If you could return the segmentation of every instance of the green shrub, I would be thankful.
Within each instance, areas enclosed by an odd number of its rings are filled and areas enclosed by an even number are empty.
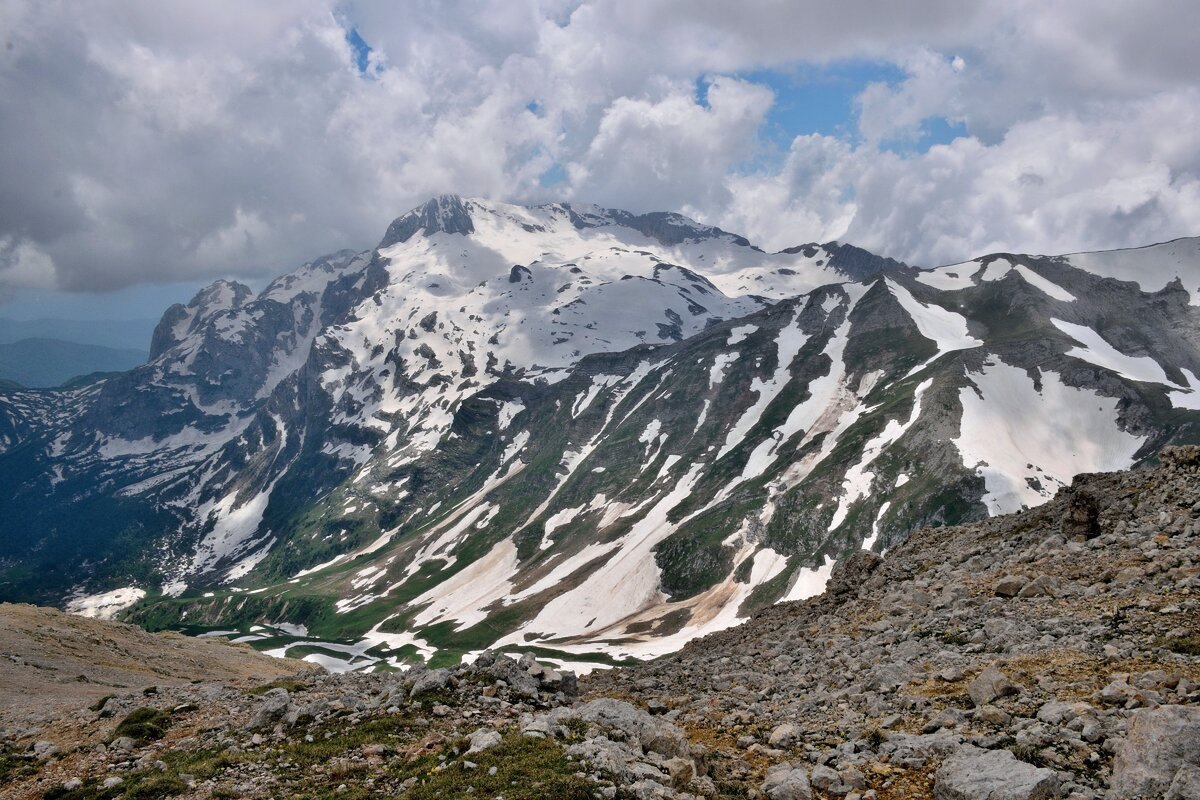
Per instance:
[[[153,708],[141,707],[133,711],[118,724],[112,739],[127,736],[142,744],[162,738],[170,726],[171,720],[169,713]]]

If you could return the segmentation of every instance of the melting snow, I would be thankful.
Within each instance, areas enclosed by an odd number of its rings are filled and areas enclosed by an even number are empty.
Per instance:
[[[1128,356],[1118,351],[1091,328],[1052,318],[1051,322],[1060,330],[1083,346],[1068,350],[1067,355],[1080,359],[1115,372],[1127,379],[1176,386],[1167,377],[1161,366],[1153,358]]]
[[[725,344],[730,345],[738,344],[747,338],[746,337],[758,330],[758,326],[750,324],[734,327],[730,330],[730,334]]]
[[[142,589],[134,587],[127,587],[96,594],[74,597],[67,602],[65,609],[68,613],[91,618],[109,620],[113,619],[117,613],[131,606],[146,596],[146,592]]]
[[[959,398],[962,405],[961,433],[953,442],[962,454],[964,465],[984,476],[986,491],[983,500],[992,516],[1042,504],[1078,473],[1127,469],[1145,439],[1122,431],[1117,424],[1117,400],[1065,385],[1055,372],[1041,372],[1041,392],[1036,389],[1032,378],[1024,371],[994,358],[980,372],[967,375],[974,385],[961,388]]]
[[[918,301],[903,287],[888,279],[884,280],[897,300],[913,320],[922,336],[935,342],[939,351],[935,358],[947,352],[980,346],[984,343],[970,335],[966,319],[961,315],[934,304],[926,305]]]
[[[1169,397],[1173,407],[1194,410],[1200,410],[1200,380],[1190,369],[1182,368],[1181,370],[1190,387],[1185,391],[1169,391]]]
[[[805,567],[798,569],[793,583],[787,593],[779,602],[802,600],[819,595],[824,591],[836,562],[831,556],[825,556],[824,564],[816,569]]]

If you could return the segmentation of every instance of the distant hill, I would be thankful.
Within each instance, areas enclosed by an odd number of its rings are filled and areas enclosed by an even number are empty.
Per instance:
[[[8,344],[30,338],[53,339],[119,349],[142,350],[148,347],[157,319],[123,320],[85,320],[51,319],[15,320],[0,316],[0,344]]]
[[[148,357],[148,350],[127,349],[79,343],[49,338],[27,338],[15,342],[0,344],[0,381],[7,381],[31,388],[44,388],[55,387],[79,376],[100,372],[121,372],[145,363]]]

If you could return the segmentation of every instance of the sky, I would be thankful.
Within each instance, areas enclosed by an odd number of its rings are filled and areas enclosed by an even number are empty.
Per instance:
[[[364,0],[0,1],[0,316],[149,317],[219,276],[262,282],[334,249],[373,247],[392,219],[436,194],[451,193],[519,203],[587,202],[634,211],[674,210],[740,234],[771,251],[804,242],[845,241],[918,265],[953,263],[995,251],[1057,253],[1140,245],[1200,233],[1200,7],[1194,0],[913,0],[909,2],[773,0],[535,0],[371,2]]]

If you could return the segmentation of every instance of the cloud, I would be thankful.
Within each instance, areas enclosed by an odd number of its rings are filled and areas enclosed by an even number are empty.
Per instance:
[[[557,0],[388,3],[326,0],[85,3],[8,0],[0,5],[0,215],[0,287],[40,286],[96,291],[141,283],[276,274],[334,248],[372,246],[390,219],[434,193],[453,192],[526,202],[567,199],[640,209],[680,209],[775,246],[839,237],[921,263],[967,258],[987,249],[1046,250],[1141,244],[1153,238],[1199,233],[1196,30],[1200,7],[1189,2],[994,0],[978,3],[925,0],[905,4],[687,0]],[[891,65],[903,78],[862,87],[847,134],[836,139],[802,130],[776,154],[766,134],[776,94],[760,78],[767,71],[815,70],[845,61]],[[931,149],[923,134],[939,119],[962,124],[967,134]],[[373,49],[364,74],[345,35],[353,25]],[[556,166],[567,179],[543,187],[541,177]]]
[[[609,204],[635,211],[692,207],[709,208],[728,204],[723,177],[730,169],[756,153],[756,136],[774,99],[771,89],[731,78],[715,78],[707,85],[706,104],[702,104],[691,86],[671,86],[659,100],[620,98],[606,109],[586,153],[566,168],[575,192],[582,201],[599,196]]]
[[[988,252],[1017,250],[1050,254],[1144,244],[1200,231],[1200,90],[1162,93],[1137,103],[1097,109],[1091,117],[1047,116],[1014,125],[999,142],[991,144],[969,135],[919,154],[904,155],[817,135],[796,138],[781,170],[731,178],[732,211],[716,220],[776,248],[798,243],[817,230],[820,238],[838,238],[921,265],[950,263]]]

